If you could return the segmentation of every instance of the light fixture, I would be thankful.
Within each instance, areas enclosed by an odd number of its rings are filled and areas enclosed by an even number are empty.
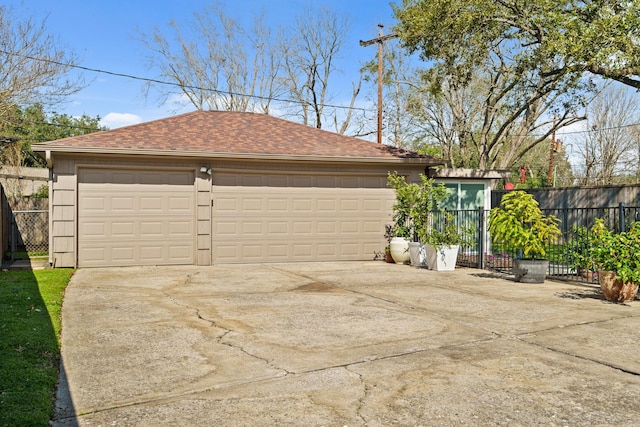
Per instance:
[[[200,168],[200,172],[203,173],[205,173],[209,175],[213,174],[212,173],[212,169],[207,167],[208,166],[203,166]]]

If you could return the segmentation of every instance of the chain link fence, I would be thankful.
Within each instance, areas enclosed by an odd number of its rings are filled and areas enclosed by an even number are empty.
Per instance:
[[[23,259],[48,258],[49,244],[49,224],[48,199],[32,197],[7,197],[3,204],[4,215],[6,219],[5,238],[5,259],[13,261]]]
[[[49,243],[49,214],[48,210],[13,210],[11,214],[9,241],[9,246],[10,258],[12,261],[17,259],[44,258],[48,257]]]

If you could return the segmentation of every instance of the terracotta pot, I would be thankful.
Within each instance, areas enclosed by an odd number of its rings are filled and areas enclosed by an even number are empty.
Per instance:
[[[393,257],[392,256],[390,250],[386,250],[385,253],[385,261],[388,263],[394,263]]]
[[[608,301],[621,302],[634,300],[638,290],[638,284],[628,283],[624,283],[619,280],[615,272],[607,271],[598,271],[598,277],[600,286],[605,297]]]

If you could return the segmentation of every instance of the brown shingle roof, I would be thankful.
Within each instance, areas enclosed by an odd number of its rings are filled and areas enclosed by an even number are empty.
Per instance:
[[[34,150],[39,151],[62,149],[83,151],[88,149],[92,152],[121,150],[125,152],[145,151],[183,153],[291,156],[372,158],[386,159],[413,158],[422,160],[428,164],[442,164],[438,159],[399,149],[325,131],[262,114],[241,112],[211,111],[196,111],[190,113],[102,132],[68,138],[34,145]]]

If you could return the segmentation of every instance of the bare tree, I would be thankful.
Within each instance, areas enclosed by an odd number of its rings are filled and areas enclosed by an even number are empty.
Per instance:
[[[184,30],[175,20],[169,23],[173,37],[168,39],[165,31],[155,26],[150,35],[140,32],[140,39],[150,52],[149,59],[150,65],[159,68],[162,78],[176,84],[177,90],[169,86],[158,86],[162,102],[177,94],[185,98],[187,103],[198,109],[269,112],[272,100],[280,95],[279,76],[282,57],[273,41],[272,30],[263,24],[264,18],[256,15],[252,28],[247,31],[218,5],[205,8],[203,13],[195,13],[193,19]]]
[[[62,49],[56,39],[46,31],[46,20],[38,21],[34,18],[30,17],[23,21],[15,21],[6,7],[0,5],[0,123],[12,112],[16,106],[30,104],[38,102],[45,105],[49,105],[60,101],[81,89],[80,81],[64,79],[66,75],[74,64],[74,58]]]
[[[417,87],[415,80],[416,73],[411,64],[410,58],[399,49],[396,41],[391,39],[384,42],[383,47],[383,135],[384,143],[400,148],[409,149],[414,148],[415,139],[422,137],[416,135],[416,130],[419,126],[418,119],[415,115],[408,114],[414,100],[411,88]],[[365,64],[362,70],[365,82],[375,82],[375,96],[371,98],[372,103],[377,96],[378,57]]]
[[[342,115],[342,119],[338,118],[339,112],[334,108],[328,106],[333,100],[330,88],[330,81],[337,72],[335,62],[345,42],[348,29],[348,20],[327,9],[315,10],[308,8],[303,15],[297,18],[294,32],[283,46],[284,56],[284,82],[290,95],[298,101],[296,106],[291,108],[293,114],[298,117],[302,123],[319,128],[323,128],[325,118],[330,117],[329,122],[333,122],[338,133],[345,133],[351,121],[355,101],[361,89],[361,81],[352,84],[350,106]]]
[[[553,64],[536,64],[525,70],[509,59],[518,53],[505,44],[493,46],[493,55],[483,62],[475,64],[473,69],[460,68],[455,62],[444,62],[436,64],[423,73],[423,91],[415,93],[418,101],[412,112],[420,115],[426,120],[433,119],[436,126],[431,125],[430,132],[442,148],[442,152],[454,167],[473,167],[481,169],[509,169],[537,145],[548,139],[554,131],[583,119],[576,113],[589,89],[589,85],[578,81],[574,77],[560,74],[551,74],[546,71],[554,68]]]
[[[161,102],[165,102],[177,94],[183,105],[191,105],[198,109],[237,111],[257,111],[295,117],[304,124],[321,128],[333,125],[336,132],[346,133],[354,118],[355,102],[361,88],[361,81],[353,83],[349,106],[342,108],[331,106],[333,94],[330,87],[336,73],[335,60],[344,44],[348,28],[346,20],[327,10],[317,11],[310,9],[296,20],[296,25],[286,31],[267,27],[263,16],[255,16],[252,28],[247,30],[217,4],[195,15],[187,27],[173,21],[169,25],[171,37],[166,36],[167,31],[156,26],[149,35],[139,31],[141,41],[149,51],[150,66],[160,70],[160,77],[174,85],[156,85],[161,95]]]
[[[584,143],[584,150],[579,146],[584,172],[583,185],[610,184],[618,182],[620,177],[626,175],[635,175],[638,171],[638,152],[639,146],[638,121],[640,117],[637,112],[640,105],[637,95],[624,88],[616,88],[609,86],[588,106],[587,115],[588,130]]]
[[[16,108],[26,105],[38,103],[46,106],[61,102],[70,95],[82,89],[81,79],[70,79],[66,76],[73,66],[76,59],[64,50],[56,38],[46,32],[46,20],[40,21],[33,17],[20,21],[14,19],[10,11],[6,7],[0,6],[0,135],[6,133],[12,122]],[[3,162],[20,166],[21,159],[19,155],[20,147],[3,147]],[[16,144],[21,144],[17,139]]]
[[[436,79],[431,70],[420,71],[420,79],[424,84],[419,81],[411,87],[412,99],[408,111],[411,116],[417,117],[417,132],[421,132],[423,136],[416,142],[438,147],[442,158],[446,160],[452,166],[478,167],[478,156],[471,144],[471,133],[475,128],[475,123],[482,122],[482,106],[481,91],[483,86],[480,79],[476,79],[463,86],[459,85],[452,79]]]

